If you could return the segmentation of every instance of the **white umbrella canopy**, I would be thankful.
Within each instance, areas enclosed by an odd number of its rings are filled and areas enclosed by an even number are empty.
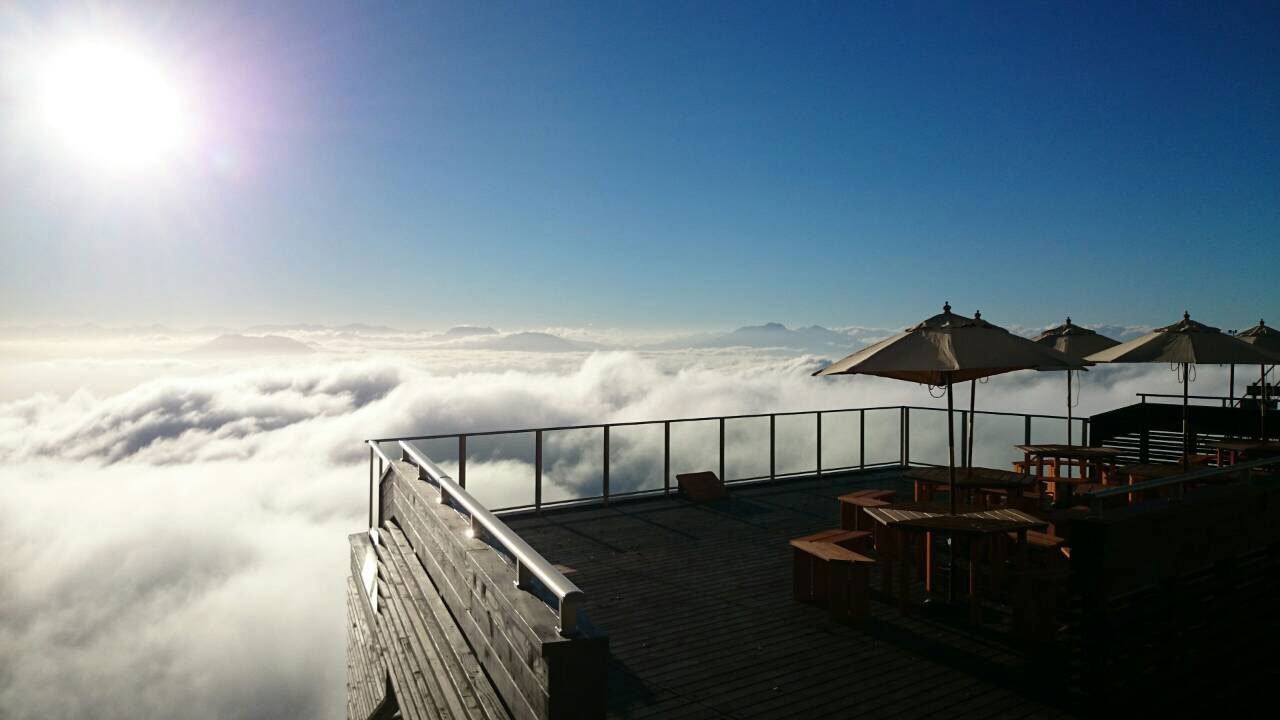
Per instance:
[[[956,507],[952,384],[1025,369],[1081,369],[1085,364],[1046,346],[1040,345],[981,319],[980,314],[972,318],[952,313],[950,304],[944,304],[942,312],[902,332],[864,348],[814,373],[816,377],[843,374],[864,374],[947,387],[949,469],[950,473],[949,493],[952,514]]]
[[[1262,364],[1276,361],[1271,354],[1244,341],[1223,333],[1219,329],[1191,320],[1188,312],[1184,312],[1183,319],[1171,325],[1159,328],[1143,336],[1087,356],[1086,361],[1096,363],[1169,363],[1181,365],[1181,379],[1183,387],[1183,462],[1185,468],[1189,462],[1188,375],[1188,366],[1195,364]]]
[[[841,374],[866,374],[940,386],[1025,369],[1078,369],[1084,364],[1045,345],[1040,345],[981,319],[952,313],[950,305],[945,304],[942,312],[902,332],[866,347],[814,373],[818,376]]]
[[[1064,324],[1049,329],[1033,339],[1034,342],[1051,347],[1059,352],[1078,359],[1082,359],[1091,354],[1119,345],[1119,341],[1100,334],[1093,330],[1075,325],[1068,316]]]
[[[1260,319],[1258,325],[1238,333],[1235,337],[1275,356],[1268,362],[1275,363],[1280,363],[1280,331],[1266,325],[1265,320]],[[1265,426],[1267,402],[1266,364],[1261,364],[1260,369],[1260,391],[1261,395],[1260,410],[1260,439],[1266,439]],[[1233,387],[1234,385],[1234,366],[1233,368]]]
[[[1280,363],[1280,332],[1274,328],[1266,325],[1265,320],[1260,319],[1258,325],[1237,333],[1234,337],[1274,355],[1270,361]]]
[[[1082,359],[1091,354],[1119,345],[1119,341],[1107,337],[1087,328],[1075,325],[1068,316],[1064,324],[1051,328],[1034,338],[1033,342],[1050,347],[1064,354],[1077,359]],[[1067,370],[1067,436],[1068,444],[1072,444],[1073,420],[1072,389],[1072,370]]]
[[[1175,324],[1159,328],[1138,338],[1092,354],[1084,358],[1087,362],[1102,363],[1116,362],[1133,363],[1225,364],[1256,364],[1277,360],[1265,351],[1211,327],[1190,319],[1189,313],[1184,312],[1183,319]]]

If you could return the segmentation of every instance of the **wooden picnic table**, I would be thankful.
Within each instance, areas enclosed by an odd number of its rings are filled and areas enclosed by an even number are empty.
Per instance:
[[[1229,440],[1207,443],[1208,446],[1216,450],[1217,466],[1235,464],[1241,456],[1261,458],[1280,454],[1280,442],[1272,441],[1242,440]]]
[[[1024,490],[1035,485],[1036,478],[1012,471],[981,467],[956,468],[956,488],[960,490],[1003,489],[1009,492],[1010,504],[1022,496]],[[914,498],[918,501],[928,501],[937,486],[948,486],[950,482],[950,469],[941,467],[930,467],[926,468],[911,468],[903,475],[914,483]]]
[[[982,550],[989,548],[993,536],[1011,532],[1016,533],[1017,540],[1025,552],[1027,530],[1046,530],[1049,523],[1020,510],[1011,508],[987,509],[972,509],[967,512],[951,515],[940,509],[914,504],[908,506],[894,506],[866,509],[864,513],[891,532],[893,553],[901,566],[899,585],[899,607],[905,611],[909,600],[909,555],[907,551],[908,534],[921,532],[924,536],[924,569],[926,590],[931,592],[933,560],[932,537],[934,533],[950,536],[964,536],[970,539],[970,567],[969,590],[971,622],[976,624],[980,621],[981,609],[976,570]],[[890,578],[886,574],[886,587]]]
[[[1028,464],[1034,457],[1037,470],[1036,476],[1042,483],[1045,479],[1044,470],[1045,460],[1075,460],[1094,470],[1097,480],[1105,484],[1110,478],[1115,469],[1116,460],[1121,453],[1118,449],[1102,447],[1090,447],[1060,444],[1025,444],[1014,446],[1026,455]],[[1070,507],[1074,486],[1092,481],[1084,477],[1080,478],[1064,477],[1055,471],[1055,475],[1047,480],[1055,483],[1055,503],[1061,507]],[[1063,489],[1061,493],[1056,491],[1060,483]]]

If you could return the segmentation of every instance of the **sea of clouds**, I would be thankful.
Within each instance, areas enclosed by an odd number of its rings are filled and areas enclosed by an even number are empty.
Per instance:
[[[922,386],[867,378],[811,378],[828,357],[792,348],[711,346],[671,349],[512,351],[460,344],[442,348],[436,335],[311,329],[281,333],[307,345],[308,351],[283,355],[193,353],[205,340],[157,333],[85,338],[11,337],[0,342],[0,640],[0,716],[8,718],[336,718],[345,715],[344,582],[348,567],[346,537],[366,525],[368,476],[363,438],[587,423],[906,404],[942,407]],[[532,492],[530,435],[472,443],[468,487],[492,506],[524,503]],[[574,431],[548,439],[547,498],[594,494],[599,484],[599,431]],[[978,408],[1059,414],[1066,410],[1063,374],[1023,372],[978,385]],[[1084,376],[1078,415],[1133,402],[1134,391],[1179,392],[1167,366],[1098,369]],[[613,438],[618,488],[660,485],[660,435],[643,426]],[[730,475],[750,475],[767,462],[767,425],[743,421],[729,429]],[[813,466],[812,416],[779,421],[780,470]],[[715,426],[692,424],[673,433],[673,450],[689,468],[714,458]],[[1022,425],[982,416],[978,461],[1003,462]],[[825,418],[824,463],[851,462],[856,426],[851,415]],[[912,455],[946,459],[943,416],[913,415]],[[871,460],[897,458],[897,415],[867,421]],[[1201,367],[1195,391],[1217,395],[1225,389],[1225,369]],[[1061,422],[1041,421],[1036,438],[1057,439],[1065,432]],[[427,446],[447,469],[457,466],[451,446]]]

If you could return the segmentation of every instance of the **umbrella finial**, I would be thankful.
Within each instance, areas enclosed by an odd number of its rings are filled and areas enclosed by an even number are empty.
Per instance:
[[[943,310],[944,314],[951,314],[951,307],[948,300],[944,302]]]
[[[980,310],[976,310],[975,313],[974,318],[977,319],[981,319],[981,314]]]
[[[1184,310],[1184,320],[1189,320],[1190,318],[1189,313],[1188,311]]]
[[[1070,316],[1067,316],[1066,319],[1066,323],[1067,325],[1071,325],[1072,323]]]
[[[1260,319],[1259,322],[1259,326],[1261,327],[1265,327],[1265,321],[1264,319]]]

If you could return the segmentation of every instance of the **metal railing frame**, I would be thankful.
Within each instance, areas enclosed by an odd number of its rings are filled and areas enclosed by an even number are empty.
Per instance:
[[[1245,401],[1252,402],[1264,401],[1260,395],[1227,396],[1215,395],[1187,395],[1188,400],[1209,400],[1218,401],[1221,407],[1234,407]],[[1134,394],[1145,404],[1149,398],[1177,400],[1179,405],[1184,397],[1180,394],[1138,392]],[[1280,398],[1269,396],[1264,402],[1272,403],[1280,401]],[[1212,405],[1205,405],[1211,408]]]
[[[1103,509],[1102,500],[1114,497],[1127,496],[1133,493],[1164,487],[1175,486],[1235,473],[1244,472],[1263,467],[1280,465],[1280,457],[1269,457],[1227,465],[1204,468],[1176,475],[1148,480],[1130,484],[1116,485],[1088,493],[1088,499],[1100,501],[1092,508],[1096,515],[1101,516]]]
[[[612,499],[671,493],[671,429],[673,424],[715,421],[718,428],[718,464],[721,479],[726,475],[726,420],[769,418],[769,474],[728,480],[727,484],[753,483],[887,467],[931,464],[911,459],[910,437],[911,411],[946,412],[943,408],[899,405],[679,418],[659,420],[618,422],[370,439],[365,441],[370,450],[369,527],[379,527],[380,481],[392,463],[380,444],[397,443],[403,460],[417,466],[420,477],[438,487],[438,502],[447,503],[468,518],[473,534],[482,533],[516,564],[516,585],[527,590],[534,577],[556,598],[561,634],[570,635],[576,632],[576,614],[585,597],[582,591],[506,525],[495,513],[507,513],[600,503],[608,504]],[[534,437],[534,504],[489,510],[466,489],[467,438],[530,434]],[[602,441],[601,495],[547,502],[543,499],[544,459],[544,437],[547,432],[600,429]],[[610,429],[646,425],[663,426],[663,480],[661,488],[616,492],[610,488]],[[815,415],[815,467],[811,470],[777,472],[777,418]],[[824,467],[822,458],[824,415],[858,413],[858,463],[834,467]],[[898,410],[899,458],[868,463],[866,436],[867,412]],[[457,481],[446,473],[412,442],[455,439],[458,453]],[[1024,417],[1024,442],[1030,442],[1032,419],[1067,420],[1067,416],[977,410],[976,415]],[[1088,440],[1088,418],[1074,418],[1082,424],[1082,443]],[[963,427],[967,427],[967,410],[956,410]]]

